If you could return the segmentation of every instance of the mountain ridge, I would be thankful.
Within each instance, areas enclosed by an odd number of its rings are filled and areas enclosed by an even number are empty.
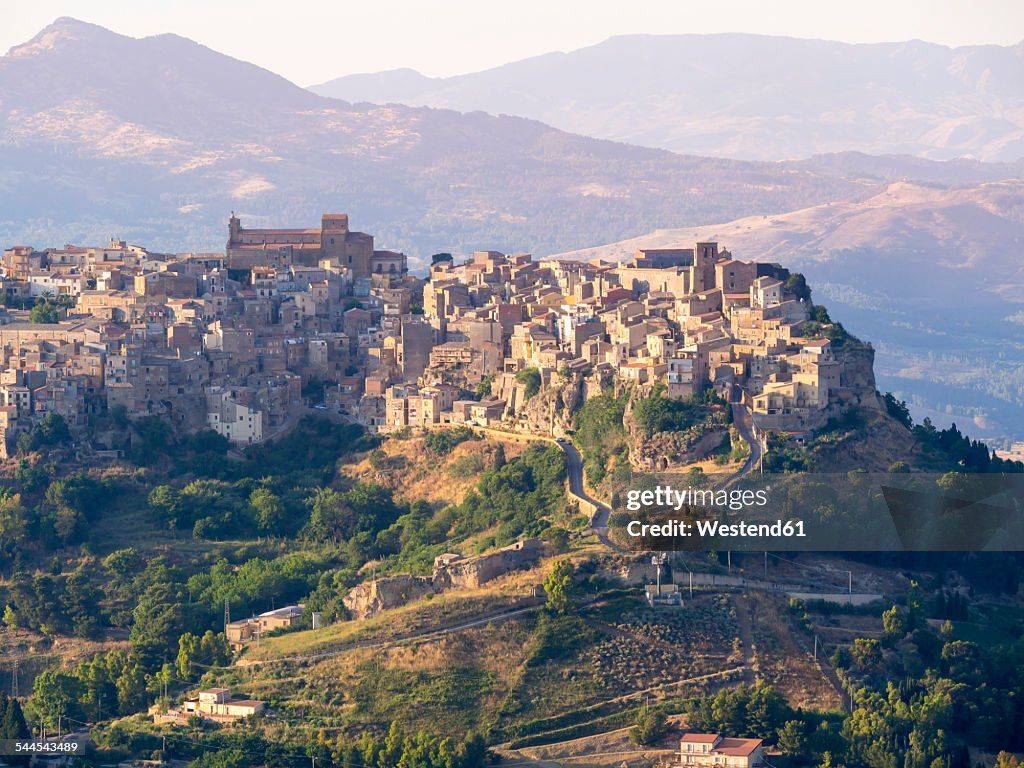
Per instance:
[[[573,132],[688,153],[749,159],[796,159],[826,152],[860,149],[876,154],[910,153],[942,160],[969,154],[985,160],[1019,160],[1024,154],[1024,90],[1017,75],[1024,61],[1024,42],[1011,46],[981,45],[952,48],[922,41],[860,44],[748,34],[711,35],[623,35],[567,53],[552,52],[473,73],[432,79],[407,70],[351,75],[310,87],[315,93],[375,103],[395,102],[527,116]]]
[[[411,250],[414,257],[436,251],[489,248],[549,252],[588,242],[607,241],[659,225],[716,218],[859,195],[877,185],[876,180],[848,180],[832,174],[792,173],[775,165],[693,157],[570,134],[530,119],[400,106],[355,105],[313,94],[270,72],[179,37],[132,38],[64,17],[0,60],[0,152],[7,170],[0,182],[0,237],[10,242],[104,239],[115,231],[156,248],[221,248],[226,213],[233,209],[250,222],[297,226],[331,210],[348,210],[354,224],[379,236],[380,245]]]

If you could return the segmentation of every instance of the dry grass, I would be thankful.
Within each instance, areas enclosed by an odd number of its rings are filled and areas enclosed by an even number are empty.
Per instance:
[[[757,676],[772,685],[783,694],[791,707],[826,711],[839,709],[843,706],[840,696],[812,656],[812,640],[794,621],[782,596],[753,591],[745,594],[739,608],[745,606],[749,613],[754,645],[754,665]],[[819,655],[824,652],[819,647]]]
[[[494,455],[499,445],[503,448],[507,461],[517,457],[529,446],[523,443],[488,436],[481,440],[470,440],[456,446],[450,454],[440,457],[427,450],[421,437],[388,440],[380,447],[386,456],[386,467],[379,469],[374,467],[368,455],[358,463],[342,466],[338,471],[349,480],[371,481],[389,488],[397,497],[429,501],[435,508],[460,503],[470,489],[475,487],[479,479],[477,473],[459,478],[453,466],[473,455],[481,456],[483,469],[492,465]]]
[[[679,745],[671,743],[685,727],[685,715],[669,717],[670,735],[660,744],[648,748],[639,747],[629,740],[629,727],[553,744],[521,749],[520,753],[532,759],[557,762],[566,761],[569,765],[587,768],[608,768],[625,764],[631,768],[647,767],[670,755]]]
[[[324,652],[350,643],[379,641],[384,642],[462,620],[470,621],[479,616],[513,606],[517,599],[528,595],[527,588],[543,579],[541,572],[513,572],[478,589],[463,589],[453,590],[409,603],[364,620],[343,621],[321,629],[293,632],[264,640],[259,647],[249,645],[240,663]]]

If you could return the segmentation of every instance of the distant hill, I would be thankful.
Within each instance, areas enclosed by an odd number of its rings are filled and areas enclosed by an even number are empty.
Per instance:
[[[863,201],[830,203],[779,215],[747,217],[721,224],[658,231],[609,245],[561,254],[567,258],[600,258],[621,260],[640,247],[663,247],[715,239],[740,259],[778,261],[807,275],[817,301],[825,303],[852,332],[872,341],[878,350],[876,372],[881,388],[895,391],[914,404],[917,418],[927,415],[939,422],[957,421],[973,435],[1001,442],[1024,439],[1024,267],[1019,256],[1024,240],[1024,182],[1016,179],[956,188],[900,182]]]
[[[425,108],[355,105],[313,94],[272,73],[173,35],[134,39],[64,17],[0,60],[0,241],[44,245],[101,241],[113,234],[160,249],[223,249],[227,214],[234,208],[248,225],[300,226],[317,222],[323,211],[347,211],[355,227],[377,234],[380,246],[402,248],[421,258],[433,252],[485,248],[542,253],[621,238],[656,227],[726,219],[761,211],[784,211],[829,200],[857,198],[877,188],[877,179],[848,179],[834,173],[794,172],[773,164],[689,157],[568,134],[534,121]]]
[[[568,53],[549,53],[479,72],[446,78],[429,78],[408,70],[346,76],[312,87],[316,93],[359,102],[412,104],[529,117],[568,131],[684,153],[762,160],[797,159],[817,154],[855,150],[875,154],[910,154],[939,160],[967,156],[983,160],[1016,161],[1024,155],[1024,42],[1013,47],[987,46],[947,47],[918,41],[855,45],[827,41],[739,34],[708,35],[628,35]]]

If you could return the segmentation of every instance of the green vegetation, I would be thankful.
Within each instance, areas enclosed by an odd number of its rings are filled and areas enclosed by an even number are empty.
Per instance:
[[[64,419],[61,415],[51,412],[46,415],[33,429],[31,433],[23,434],[19,436],[17,445],[19,454],[23,455],[45,449],[52,449],[66,443],[70,440],[70,431]]]
[[[516,373],[516,381],[524,385],[525,393],[525,399],[528,401],[539,392],[541,383],[541,375],[539,370],[535,368],[526,368]]]
[[[458,426],[450,429],[439,429],[428,433],[424,439],[425,446],[434,454],[441,456],[448,454],[458,445],[468,440],[478,439],[477,435],[470,427]]]
[[[801,325],[800,332],[802,338],[810,340],[815,339],[830,339],[833,349],[839,349],[850,343],[859,343],[858,339],[847,332],[841,323],[833,321],[824,305],[815,305],[812,309],[810,319]]]
[[[552,613],[566,615],[574,608],[575,581],[575,570],[570,560],[563,559],[556,562],[545,581],[544,586],[547,607]]]
[[[659,383],[655,385],[650,395],[636,403],[633,413],[634,418],[648,437],[660,432],[681,432],[708,421],[712,413],[710,405],[725,406],[725,402],[717,398],[712,390],[706,391],[703,395],[680,399],[669,398],[665,394],[665,386]]]
[[[813,469],[815,461],[813,453],[808,446],[795,440],[790,436],[774,432],[769,432],[766,442],[768,449],[764,457],[764,469],[768,472],[791,473],[806,472]]]
[[[57,305],[40,297],[30,311],[29,316],[29,322],[35,323],[52,324],[58,323],[60,319],[60,315]]]
[[[886,393],[882,398],[888,414],[912,431],[915,438],[928,452],[941,458],[944,463],[959,472],[976,473],[1017,473],[1024,472],[1024,462],[1002,459],[980,441],[971,439],[961,433],[954,422],[949,428],[938,430],[927,416],[919,425],[914,423],[906,403],[897,399],[892,393]]]
[[[524,536],[538,536],[565,510],[564,485],[566,474],[564,453],[555,445],[532,444],[521,456],[502,465],[491,468],[482,474],[475,490],[466,495],[462,503],[450,509],[447,514],[455,524],[451,534],[455,540],[461,540],[478,531],[486,531],[497,525],[496,531],[485,542],[487,546],[501,546],[509,544]]]
[[[482,378],[480,382],[477,385],[474,392],[475,399],[479,401],[490,397],[492,393],[492,386],[495,378],[495,374],[488,374]]]
[[[644,710],[638,713],[633,726],[630,730],[630,741],[643,746],[651,746],[660,741],[668,732],[667,717],[663,711],[657,708],[652,710]]]
[[[592,485],[596,485],[604,479],[610,457],[619,455],[626,450],[627,436],[622,422],[629,397],[627,391],[616,396],[610,389],[597,396],[587,400],[576,413],[574,417],[574,433],[573,440],[582,452],[587,480]]]
[[[784,290],[799,300],[810,301],[811,297],[811,290],[804,275],[798,272],[792,272],[784,282]]]

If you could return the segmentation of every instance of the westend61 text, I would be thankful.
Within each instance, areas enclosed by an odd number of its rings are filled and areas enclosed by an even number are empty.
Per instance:
[[[704,538],[724,537],[737,538],[779,538],[806,537],[803,520],[789,521],[778,520],[773,523],[722,523],[718,521],[705,520],[692,523],[677,520],[673,520],[657,524],[649,524],[634,520],[628,523],[626,529],[628,534],[633,537],[689,537],[696,536]]]

